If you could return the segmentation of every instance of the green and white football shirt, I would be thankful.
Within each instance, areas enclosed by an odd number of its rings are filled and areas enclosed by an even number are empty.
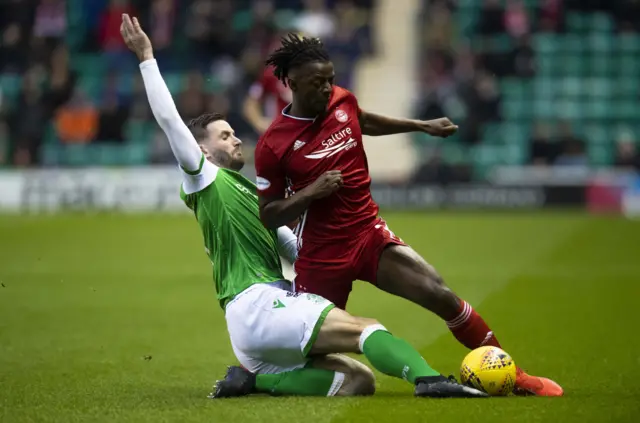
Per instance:
[[[278,237],[276,231],[267,229],[261,224],[256,187],[253,183],[236,171],[217,167],[203,157],[198,171],[186,172],[190,176],[186,178],[181,188],[181,198],[194,213],[202,232],[206,251],[213,265],[213,277],[219,302],[223,308],[238,294],[253,284],[274,282],[284,279],[278,248]]]

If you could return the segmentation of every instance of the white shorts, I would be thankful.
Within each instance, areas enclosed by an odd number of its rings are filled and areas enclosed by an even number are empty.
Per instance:
[[[236,357],[245,368],[255,373],[279,373],[304,367],[308,361],[307,355],[314,343],[327,314],[335,305],[328,300],[314,294],[290,292],[284,289],[289,287],[289,283],[278,283],[274,284],[256,284],[239,294],[226,306],[225,315],[232,346]]]

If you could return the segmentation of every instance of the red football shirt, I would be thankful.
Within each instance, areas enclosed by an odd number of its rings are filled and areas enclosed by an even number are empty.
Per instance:
[[[284,197],[285,191],[295,192],[309,185],[325,172],[331,170],[341,170],[345,185],[335,193],[323,199],[314,201],[301,217],[297,233],[301,247],[299,258],[309,257],[316,247],[355,240],[377,220],[378,207],[371,197],[368,165],[362,141],[362,133],[358,118],[360,111],[356,97],[345,89],[334,86],[327,111],[324,115],[314,119],[305,119],[289,116],[282,112],[258,141],[255,154],[258,194],[267,198]]]
[[[289,88],[284,86],[284,84],[274,76],[272,67],[266,67],[260,79],[253,83],[249,90],[249,96],[263,102],[266,116],[273,118],[279,115],[284,108],[291,102],[291,92]]]

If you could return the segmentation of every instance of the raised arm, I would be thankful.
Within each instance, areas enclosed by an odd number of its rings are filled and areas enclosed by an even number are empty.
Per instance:
[[[132,19],[124,13],[121,28],[121,33],[127,45],[136,55],[140,61],[140,69],[151,110],[157,122],[168,138],[172,151],[180,166],[187,172],[196,172],[201,169],[204,157],[194,137],[180,116],[170,93],[163,79],[153,55],[153,50],[150,40],[141,28],[137,18]]]
[[[359,119],[363,135],[378,136],[412,132],[424,132],[434,136],[443,137],[447,137],[457,132],[458,126],[453,124],[448,118],[443,118],[426,121],[390,117],[360,110]]]

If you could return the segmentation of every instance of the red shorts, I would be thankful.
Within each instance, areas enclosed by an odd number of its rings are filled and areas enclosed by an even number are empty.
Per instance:
[[[372,227],[364,232],[354,237],[353,241],[343,242],[319,246],[299,259],[295,264],[296,277],[294,281],[294,289],[298,292],[307,292],[319,295],[331,301],[339,308],[345,309],[349,295],[352,289],[353,281],[360,280],[376,284],[379,259],[384,249],[389,245],[407,245],[390,230],[383,219],[378,219]],[[305,243],[305,249],[309,248]]]

